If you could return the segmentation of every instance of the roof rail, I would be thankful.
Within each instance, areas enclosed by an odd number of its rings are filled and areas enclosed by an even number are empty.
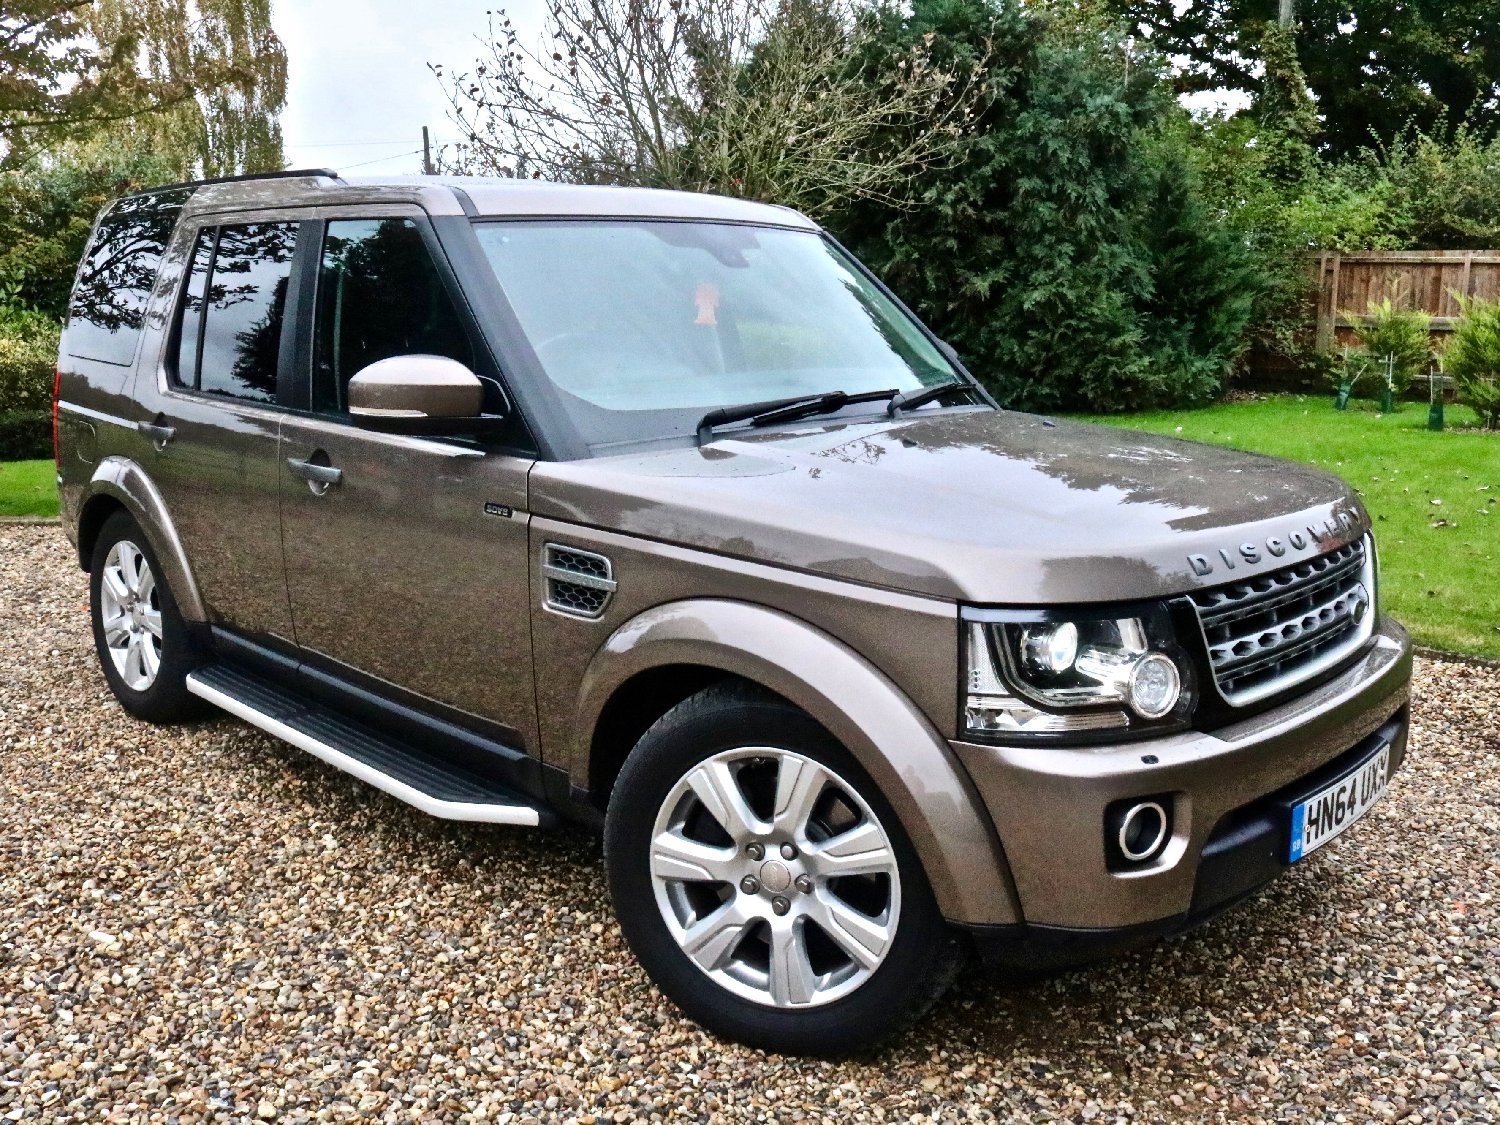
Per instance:
[[[291,169],[202,179],[155,186],[130,193],[122,198],[132,198],[174,189],[194,189],[205,186],[220,184],[286,178],[315,176],[339,179],[339,174],[334,170],[326,168],[309,168],[307,169]]]

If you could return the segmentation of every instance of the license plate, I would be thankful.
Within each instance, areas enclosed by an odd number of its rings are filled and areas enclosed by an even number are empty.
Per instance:
[[[1351,773],[1293,807],[1288,858],[1291,863],[1297,861],[1337,836],[1366,813],[1385,792],[1388,784],[1390,747],[1387,743]]]

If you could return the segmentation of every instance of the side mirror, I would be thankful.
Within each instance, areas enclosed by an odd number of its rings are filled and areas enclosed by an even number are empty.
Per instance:
[[[348,403],[350,414],[357,418],[382,417],[421,418],[463,417],[478,415],[482,405],[483,387],[478,378],[463,364],[448,358],[430,355],[404,355],[386,358],[364,367],[351,378],[348,384]]]
[[[418,434],[456,434],[486,432],[502,420],[498,415],[483,415],[484,384],[467,366],[447,357],[419,354],[389,357],[366,366],[350,379],[347,389],[349,413],[357,425],[387,432]]]

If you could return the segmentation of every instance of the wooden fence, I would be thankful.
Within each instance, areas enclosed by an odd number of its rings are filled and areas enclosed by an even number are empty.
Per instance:
[[[1370,304],[1388,297],[1399,307],[1419,308],[1432,316],[1431,331],[1436,334],[1450,333],[1460,311],[1454,293],[1489,300],[1500,298],[1500,250],[1398,251],[1327,252],[1317,255],[1319,286],[1316,327],[1316,346],[1323,351],[1352,341],[1353,330]]]

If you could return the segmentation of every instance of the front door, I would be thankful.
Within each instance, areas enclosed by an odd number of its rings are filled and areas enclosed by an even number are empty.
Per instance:
[[[472,443],[382,434],[356,427],[347,413],[347,382],[362,367],[395,354],[436,354],[459,360],[483,375],[488,361],[439,261],[437,247],[421,218],[330,219],[321,237],[312,332],[309,410],[288,412],[282,423],[280,478],[283,544],[297,645],[417,695],[500,726],[518,750],[536,748],[529,619],[527,478],[532,458]]]

